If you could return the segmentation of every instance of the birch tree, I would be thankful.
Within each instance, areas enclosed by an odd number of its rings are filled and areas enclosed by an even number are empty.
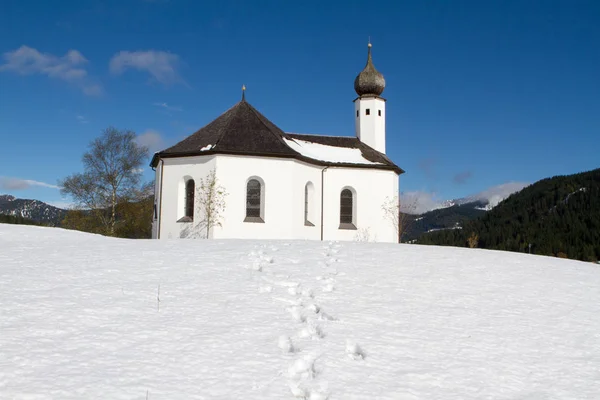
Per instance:
[[[84,172],[71,175],[59,182],[62,194],[70,196],[79,210],[87,210],[95,216],[101,224],[106,235],[114,236],[117,219],[117,203],[132,200],[139,191],[139,186],[141,179],[140,169],[149,154],[148,147],[137,144],[135,140],[136,136],[133,131],[122,131],[109,127],[103,131],[101,136],[91,142],[82,158]]]
[[[215,227],[222,226],[222,220],[226,205],[225,199],[227,195],[225,188],[219,184],[216,174],[216,170],[212,169],[206,177],[201,179],[196,189],[196,194],[197,198],[196,203],[196,212],[200,221],[200,227],[206,230],[206,238],[209,239],[210,230]]]

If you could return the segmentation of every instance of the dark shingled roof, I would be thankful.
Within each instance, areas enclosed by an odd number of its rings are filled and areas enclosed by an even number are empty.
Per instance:
[[[393,170],[400,174],[404,172],[383,154],[364,144],[354,137],[339,137],[285,133],[265,117],[246,101],[242,100],[210,123],[175,145],[162,151],[155,153],[151,163],[152,168],[156,166],[160,158],[165,158],[217,154],[230,154],[293,158],[313,164],[325,166],[342,166],[362,168],[372,168]],[[377,164],[338,163],[312,159],[297,152],[287,145],[284,139],[297,139],[330,146],[360,149],[364,158]]]

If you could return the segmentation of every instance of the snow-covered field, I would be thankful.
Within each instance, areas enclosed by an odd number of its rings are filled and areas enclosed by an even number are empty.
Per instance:
[[[592,264],[512,253],[410,245],[284,241],[166,241],[122,240],[51,228],[0,225],[0,398],[8,399],[358,399],[600,399],[600,267]]]

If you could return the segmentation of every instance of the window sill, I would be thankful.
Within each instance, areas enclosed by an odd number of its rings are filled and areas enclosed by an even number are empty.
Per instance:
[[[178,223],[189,223],[193,222],[193,218],[188,216],[185,216],[176,221]]]
[[[354,224],[350,223],[340,223],[339,229],[348,230],[357,230],[356,226]]]
[[[304,225],[309,227],[313,227],[315,226],[312,222],[308,221],[306,221],[305,220]]]
[[[264,220],[260,217],[246,217],[243,222],[258,223],[264,223]]]

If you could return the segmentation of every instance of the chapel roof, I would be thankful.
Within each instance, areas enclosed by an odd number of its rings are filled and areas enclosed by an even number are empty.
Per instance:
[[[404,172],[383,154],[366,145],[355,137],[340,137],[286,133],[270,121],[243,98],[242,100],[208,124],[173,146],[154,154],[151,163],[152,168],[156,166],[160,158],[182,157],[215,154],[249,155],[256,156],[291,158],[322,166],[336,166],[393,170],[400,174]]]

